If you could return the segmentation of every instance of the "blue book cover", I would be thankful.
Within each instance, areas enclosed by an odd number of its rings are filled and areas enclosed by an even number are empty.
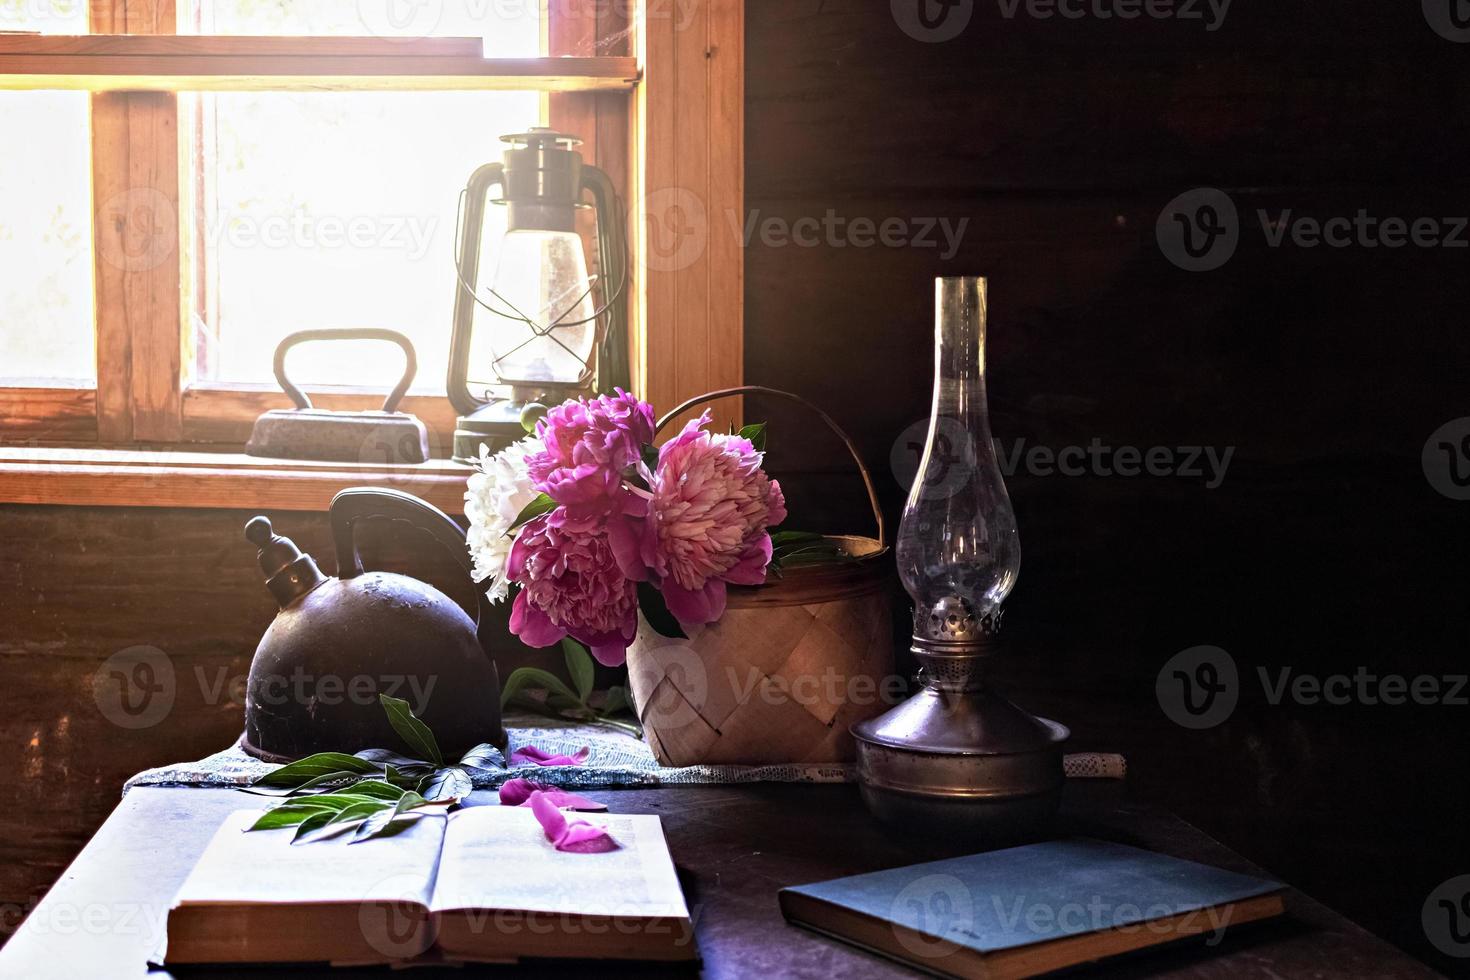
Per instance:
[[[1206,942],[1218,942],[1227,926],[1281,913],[1280,884],[1114,843],[1075,838],[965,856],[784,889],[779,900],[787,919],[939,974],[986,977],[1027,976],[1189,936],[1206,936]]]

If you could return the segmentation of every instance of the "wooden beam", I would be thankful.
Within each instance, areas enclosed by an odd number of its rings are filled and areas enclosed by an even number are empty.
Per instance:
[[[0,379],[0,424],[3,428],[5,442],[30,441],[93,441],[97,439],[97,390],[90,387],[17,387],[12,379]]]
[[[0,89],[76,89],[97,92],[131,91],[526,90],[561,91],[628,91],[637,81],[636,61],[628,57],[483,58],[481,40],[470,38],[435,38],[404,40],[364,38],[174,36],[117,34],[85,36],[0,35]]]
[[[637,47],[642,83],[635,92],[634,131],[641,154],[635,173],[635,202],[630,219],[634,238],[637,317],[634,321],[635,377],[644,397],[666,408],[694,395],[743,383],[743,246],[737,234],[743,225],[743,164],[744,0],[711,0],[688,11],[688,17],[646,16],[640,24]],[[720,429],[740,417],[738,399],[710,407]]]
[[[366,485],[395,487],[420,496],[450,513],[461,513],[470,468],[444,460],[414,465],[359,465],[350,463],[260,459],[237,454],[17,448],[0,448],[0,503],[65,505],[194,508],[252,508],[286,510],[325,511],[333,495],[345,487]]]

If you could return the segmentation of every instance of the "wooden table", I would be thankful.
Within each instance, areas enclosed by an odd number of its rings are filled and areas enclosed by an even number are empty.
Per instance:
[[[613,811],[660,814],[696,921],[704,975],[712,977],[840,977],[852,980],[920,975],[898,965],[785,924],[776,906],[779,887],[947,856],[943,842],[895,841],[870,820],[852,786],[762,784],[596,791]],[[32,980],[102,978],[220,976],[220,971],[147,971],[146,957],[156,944],[170,899],[225,814],[260,802],[233,790],[138,788],[129,794],[0,953],[0,977]],[[1213,949],[1191,945],[1156,950],[1086,971],[1097,976],[1223,978],[1421,978],[1435,973],[1308,897],[1292,890],[1288,895],[1289,919],[1241,928]],[[1248,873],[1261,871],[1174,816],[1123,803],[1117,784],[1073,780],[1058,831],[1107,838]],[[537,976],[580,977],[592,972],[631,976],[693,972],[583,963],[535,966]],[[230,971],[264,977],[346,977],[403,975],[374,971],[304,967]],[[512,967],[468,967],[452,976],[511,976],[530,972]],[[493,802],[493,793],[476,793],[473,802]]]

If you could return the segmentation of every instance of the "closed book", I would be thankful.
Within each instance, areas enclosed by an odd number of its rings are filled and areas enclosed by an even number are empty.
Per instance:
[[[998,980],[1033,976],[1153,946],[1198,936],[1211,945],[1218,943],[1226,928],[1282,914],[1281,884],[1119,844],[1076,838],[982,853],[783,889],[778,898],[787,920],[941,976]]]

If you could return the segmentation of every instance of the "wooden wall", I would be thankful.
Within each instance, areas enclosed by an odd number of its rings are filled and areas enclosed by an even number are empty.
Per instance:
[[[1007,444],[1235,447],[1223,484],[1183,478],[1015,475],[1008,482],[1019,516],[1024,568],[1008,608],[1011,689],[1075,727],[1079,744],[1128,752],[1136,787],[1413,951],[1432,956],[1419,925],[1421,903],[1439,881],[1470,870],[1464,834],[1466,707],[1271,706],[1255,671],[1464,673],[1470,609],[1464,598],[1470,505],[1437,494],[1421,472],[1421,448],[1439,425],[1470,414],[1464,295],[1470,248],[1269,247],[1255,213],[1440,218],[1470,214],[1470,47],[1436,36],[1415,3],[1233,3],[1218,31],[1179,21],[1039,20],[976,1],[968,27],[952,41],[924,44],[901,31],[889,4],[862,0],[752,0],[748,7],[747,219],[819,217],[969,221],[959,249],[865,246],[841,238],[811,248],[754,239],[747,250],[746,379],[804,393],[847,424],[881,479],[895,521],[903,492],[888,468],[893,446],[927,415],[932,365],[932,276],[948,273],[991,277],[990,398],[995,434]],[[782,405],[749,400],[747,418],[770,420],[771,459],[800,523],[853,529],[867,525],[859,487],[839,447]],[[1155,678],[1167,658],[1199,643],[1229,650],[1246,680],[1240,706],[1225,725],[1196,733],[1170,724],[1154,697]],[[1160,253],[1154,225],[1167,201],[1201,185],[1225,189],[1243,221],[1236,254],[1215,272],[1184,272]]]
[[[1418,908],[1434,884],[1470,869],[1464,836],[1466,709],[1271,706],[1253,679],[1225,725],[1192,733],[1168,723],[1153,696],[1158,668],[1177,651],[1206,642],[1228,649],[1247,678],[1260,666],[1318,672],[1463,673],[1470,606],[1463,600],[1470,506],[1435,493],[1419,469],[1424,440],[1443,422],[1466,415],[1465,249],[1270,248],[1253,220],[1258,207],[1312,215],[1447,216],[1470,213],[1469,47],[1430,32],[1416,3],[1233,3],[1218,31],[1188,22],[1006,19],[995,4],[973,3],[970,25],[953,41],[923,44],[900,30],[888,4],[871,0],[748,0],[745,215],[713,215],[712,235],[768,219],[843,218],[968,221],[958,249],[751,242],[746,249],[746,379],[806,394],[847,424],[876,472],[894,523],[903,493],[888,466],[895,442],[928,412],[933,275],[981,273],[991,278],[990,390],[996,436],[1033,445],[1234,446],[1225,481],[1209,490],[1197,478],[1011,477],[1026,560],[1008,615],[1008,685],[1021,702],[1070,723],[1078,746],[1128,752],[1134,786],[1407,947],[1426,955]],[[0,506],[0,797],[11,801],[0,838],[0,902],[15,910],[43,891],[111,808],[121,781],[137,769],[217,750],[240,731],[241,708],[210,692],[221,671],[238,678],[274,610],[239,533],[245,512]],[[771,419],[771,464],[786,484],[795,526],[866,528],[860,487],[836,443],[782,405],[748,401],[747,417]],[[1212,273],[1184,273],[1161,255],[1153,229],[1165,202],[1200,185],[1226,189],[1246,222],[1235,257]],[[165,650],[181,679],[174,710],[146,731],[121,731],[98,710],[91,675],[115,651],[142,644]],[[324,559],[330,551],[322,517],[278,513],[278,528]],[[408,545],[382,542],[382,562],[417,567],[424,558]]]

